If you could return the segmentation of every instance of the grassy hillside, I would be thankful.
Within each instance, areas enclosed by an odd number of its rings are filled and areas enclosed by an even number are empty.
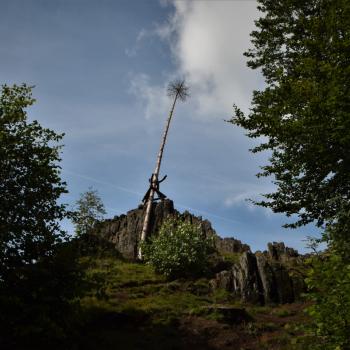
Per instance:
[[[274,307],[242,305],[224,290],[211,291],[208,279],[166,281],[162,276],[155,274],[150,266],[122,261],[112,257],[84,257],[80,261],[86,273],[86,279],[91,291],[81,301],[84,326],[74,342],[78,348],[93,349],[287,349],[296,347],[298,336],[302,334],[298,328],[308,320],[303,311],[305,304],[292,304]]]

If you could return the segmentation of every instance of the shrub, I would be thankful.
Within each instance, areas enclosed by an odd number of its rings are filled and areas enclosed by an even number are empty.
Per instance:
[[[205,237],[201,231],[200,226],[195,226],[188,222],[173,219],[169,219],[164,222],[161,228],[158,235],[152,238],[147,242],[143,244],[144,260],[155,267],[156,272],[164,274],[168,279],[174,279],[184,277],[199,277],[209,271],[209,257],[215,252],[213,239],[210,237]]]
[[[309,348],[316,349],[350,349],[350,340],[349,336],[350,326],[350,266],[349,262],[344,262],[343,258],[334,250],[330,249],[321,255],[314,256],[310,261],[311,267],[306,281],[310,290],[308,296],[312,303],[308,310],[313,319],[312,329],[322,341],[319,347],[313,345]]]

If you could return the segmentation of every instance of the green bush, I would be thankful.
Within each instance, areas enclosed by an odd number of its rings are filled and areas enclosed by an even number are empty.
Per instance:
[[[205,237],[201,231],[200,226],[195,226],[188,222],[178,221],[174,219],[169,219],[164,222],[161,228],[158,235],[152,238],[142,246],[144,256],[144,260],[155,267],[156,272],[164,274],[167,278],[172,279],[187,277],[198,277],[207,273],[210,269],[210,256],[215,252],[213,239],[210,237]]]
[[[318,347],[314,344],[309,348],[314,349],[350,349],[350,263],[343,260],[343,258],[335,251],[331,249],[321,255],[315,256],[310,260],[311,268],[308,275],[307,282],[310,291],[308,295],[312,302],[308,310],[313,319],[312,328],[320,342]]]

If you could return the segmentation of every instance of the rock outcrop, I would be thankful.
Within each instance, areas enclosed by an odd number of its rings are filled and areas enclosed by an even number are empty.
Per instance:
[[[138,208],[130,211],[125,215],[116,216],[112,219],[106,220],[97,224],[93,233],[114,244],[117,250],[126,258],[132,260],[136,259],[137,255],[137,249],[141,234],[144,216],[144,210],[142,206]],[[218,250],[223,253],[240,253],[246,251],[250,251],[250,247],[233,238],[222,238],[218,236],[208,220],[204,220],[199,216],[195,216],[187,211],[183,213],[178,212],[174,207],[173,203],[170,199],[166,199],[153,205],[150,224],[150,230],[151,234],[157,234],[164,220],[169,217],[175,217],[193,224],[200,225],[202,231],[205,236],[213,236],[215,239],[215,244]]]
[[[212,288],[223,288],[237,296],[244,302],[267,304],[290,303],[299,299],[301,294],[305,291],[305,285],[300,268],[302,265],[302,257],[293,249],[284,247],[284,243],[277,243],[275,242],[268,245],[269,251],[264,253],[258,252],[254,254],[250,252],[246,252],[242,253],[239,262],[234,264],[230,269],[217,273],[215,279],[211,281]],[[271,251],[278,253],[271,255]]]
[[[116,216],[112,219],[106,220],[97,224],[93,233],[107,240],[114,244],[116,249],[126,258],[132,260],[136,259],[137,255],[137,249],[141,234],[144,216],[144,209],[140,205],[137,209],[131,210],[125,215]],[[154,233],[158,231],[166,217],[174,215],[175,211],[172,200],[165,200],[153,206],[150,224],[150,231]]]
[[[264,304],[269,303],[287,303],[295,301],[305,289],[303,279],[295,267],[301,265],[302,258],[296,250],[287,247],[282,243],[268,243],[268,251],[252,253],[249,246],[233,238],[222,238],[218,236],[208,220],[204,220],[199,216],[195,216],[187,211],[181,213],[176,210],[171,200],[166,199],[153,205],[150,226],[150,234],[157,234],[165,219],[169,217],[174,217],[200,226],[204,235],[214,237],[217,250],[224,255],[234,254],[239,255],[238,261],[232,264],[224,270],[217,273],[215,278],[210,283],[212,288],[224,288],[245,302]],[[93,233],[112,243],[115,247],[125,258],[132,260],[137,259],[137,250],[140,239],[144,216],[144,208],[140,205],[138,208],[130,211],[125,215],[116,216],[112,219],[101,222],[96,226]]]

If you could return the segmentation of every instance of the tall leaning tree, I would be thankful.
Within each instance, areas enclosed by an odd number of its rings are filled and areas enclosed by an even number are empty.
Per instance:
[[[155,169],[150,179],[150,187],[144,198],[145,209],[145,213],[142,231],[141,234],[141,243],[145,241],[148,234],[149,228],[150,218],[151,220],[152,205],[154,201],[155,194],[158,193],[162,199],[166,197],[159,192],[159,183],[163,180],[159,181],[159,175],[161,163],[169,129],[170,124],[172,119],[176,104],[178,100],[185,101],[189,95],[189,89],[186,85],[184,80],[175,80],[169,84],[167,91],[169,97],[173,97],[173,102],[166,123],[160,146],[159,152],[157,158]],[[138,253],[138,258],[142,260],[142,247],[140,243]]]

